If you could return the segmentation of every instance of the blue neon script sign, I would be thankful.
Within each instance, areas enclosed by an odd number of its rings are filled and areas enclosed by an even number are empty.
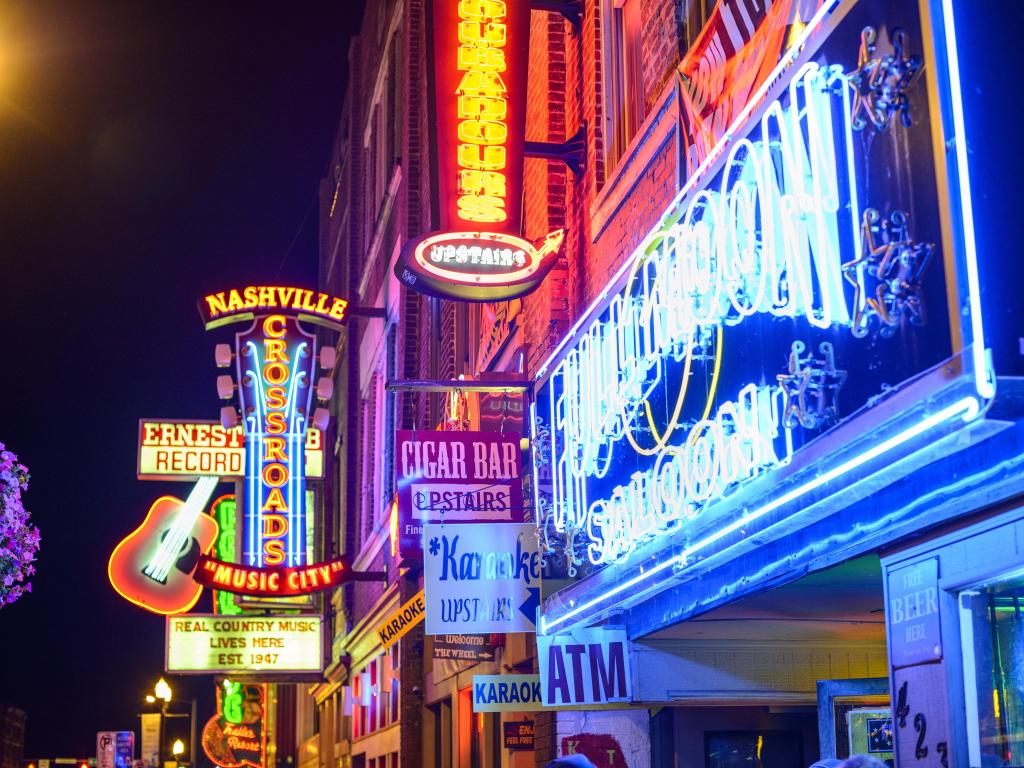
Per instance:
[[[966,164],[957,141],[954,213],[964,216],[951,242],[942,232],[944,209],[936,192],[950,181],[932,162],[934,144],[945,140],[929,105],[930,80],[919,79],[907,95],[907,125],[896,119],[886,129],[857,130],[858,56],[842,34],[829,41],[813,38],[834,6],[828,2],[802,32],[707,159],[674,199],[666,214],[537,373],[538,395],[530,416],[538,477],[535,500],[549,549],[569,560],[569,571],[622,561],[649,541],[671,534],[674,549],[627,577],[574,595],[542,621],[541,632],[563,628],[651,586],[771,520],[841,479],[938,431],[976,417],[993,393],[993,378],[984,348]],[[862,29],[872,11],[864,3],[839,25]],[[954,96],[953,126],[962,126],[954,57],[949,83]],[[930,373],[957,354],[957,382]],[[959,270],[945,270],[936,255],[943,248],[955,253]],[[893,172],[892,163],[909,152],[927,159]],[[914,400],[902,391],[912,383],[928,397]],[[947,10],[947,53],[956,49]],[[901,397],[915,412],[885,407]],[[911,28],[905,37],[921,46],[921,28]],[[963,323],[946,322],[963,307],[969,310]],[[846,439],[832,447],[827,438],[839,433]],[[848,425],[872,424],[859,434]]]

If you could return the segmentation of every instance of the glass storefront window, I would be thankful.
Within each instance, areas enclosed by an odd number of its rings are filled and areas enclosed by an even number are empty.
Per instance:
[[[1024,575],[966,590],[959,594],[960,625],[963,654],[969,756],[971,768],[1024,768]]]

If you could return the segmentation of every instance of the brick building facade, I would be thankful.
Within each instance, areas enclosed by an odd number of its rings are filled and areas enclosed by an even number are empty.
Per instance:
[[[676,195],[682,175],[674,127],[679,107],[676,66],[713,4],[702,0],[580,0],[578,18],[567,3],[568,16],[537,3],[531,15],[526,140],[559,144],[582,132],[587,158],[578,176],[562,161],[526,158],[523,236],[533,241],[562,226],[568,234],[560,261],[536,291],[520,300],[481,305],[428,298],[400,286],[391,269],[403,243],[434,228],[438,209],[433,183],[428,0],[370,0],[349,52],[350,80],[328,174],[321,184],[319,288],[366,308],[384,308],[385,318],[352,315],[347,333],[336,339],[339,357],[322,508],[322,557],[348,554],[357,570],[387,570],[387,582],[348,585],[330,594],[325,611],[333,639],[325,678],[299,706],[300,768],[347,766],[393,768],[413,766],[511,768],[541,765],[571,746],[576,721],[550,713],[534,713],[537,745],[532,753],[502,750],[498,716],[471,716],[467,697],[471,674],[537,670],[533,636],[509,636],[495,664],[448,666],[427,659],[422,624],[385,652],[374,634],[376,624],[417,592],[423,580],[415,568],[395,566],[389,526],[394,484],[392,447],[396,428],[435,428],[444,413],[440,395],[388,392],[386,382],[401,379],[449,379],[499,372],[530,376],[600,292]],[[646,736],[632,745],[631,768],[649,765]]]

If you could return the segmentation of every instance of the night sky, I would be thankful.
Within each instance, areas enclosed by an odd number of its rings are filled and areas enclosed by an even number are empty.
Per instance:
[[[201,329],[195,302],[202,293],[247,282],[279,280],[314,286],[318,181],[325,173],[346,84],[348,40],[362,13],[359,1],[288,3],[2,0],[0,18],[0,439],[31,468],[31,485],[24,500],[43,536],[34,593],[0,610],[0,701],[28,711],[27,757],[94,756],[96,730],[137,729],[143,697],[162,673],[164,621],[122,600],[107,583],[106,561],[115,544],[140,523],[152,501],[162,493],[188,494],[188,484],[142,482],[135,478],[137,426],[139,417],[217,418],[213,337]],[[204,711],[212,708],[211,678],[172,679],[176,699],[197,695]]]

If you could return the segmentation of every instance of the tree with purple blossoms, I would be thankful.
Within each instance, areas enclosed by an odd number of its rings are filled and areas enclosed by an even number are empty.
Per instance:
[[[38,528],[29,523],[29,513],[22,504],[21,496],[28,486],[29,477],[28,468],[18,462],[15,454],[6,450],[4,444],[0,442],[0,607],[14,602],[26,592],[31,592],[31,583],[27,579],[35,573],[34,561],[39,548],[40,536]]]

